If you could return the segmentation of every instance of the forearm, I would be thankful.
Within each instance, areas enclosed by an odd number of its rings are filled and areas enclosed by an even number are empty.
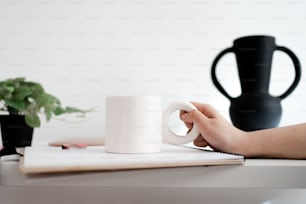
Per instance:
[[[248,157],[254,157],[277,158],[285,158],[306,159],[306,123],[302,124],[284,127],[263,130],[257,131],[247,132],[245,135],[245,139],[242,146],[241,153]]]

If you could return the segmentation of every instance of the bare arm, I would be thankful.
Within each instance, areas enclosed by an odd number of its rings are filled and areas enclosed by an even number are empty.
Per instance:
[[[210,146],[214,149],[225,152],[241,154],[247,157],[284,158],[306,159],[306,123],[284,127],[248,132],[243,131],[236,128],[222,117],[213,107],[207,104],[192,103],[199,109],[188,113],[184,112],[181,113],[181,118],[190,129],[193,123],[199,127],[201,134],[194,142],[195,145],[200,146]]]
[[[248,157],[264,157],[283,158],[287,158],[306,159],[306,123],[301,124],[283,127],[263,130],[250,132],[245,133],[246,138],[245,139],[245,148],[242,147],[241,151]]]

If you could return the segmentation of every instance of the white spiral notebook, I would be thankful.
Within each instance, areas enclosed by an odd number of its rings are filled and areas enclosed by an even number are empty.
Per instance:
[[[33,173],[48,173],[67,172],[90,171],[118,170],[129,169],[159,168],[174,167],[200,166],[215,165],[244,164],[244,156],[197,149],[183,146],[179,146],[167,144],[163,144],[162,151],[158,153],[142,154],[117,154],[105,152],[104,146],[92,146],[82,149],[72,149],[64,150],[59,147],[25,147],[24,157],[20,162],[20,170],[24,173],[28,174]]]

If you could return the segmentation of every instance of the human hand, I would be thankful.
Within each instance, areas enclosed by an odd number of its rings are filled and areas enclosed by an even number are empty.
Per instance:
[[[187,128],[191,129],[194,123],[199,129],[200,133],[199,137],[194,141],[194,145],[204,147],[208,145],[214,149],[220,151],[234,153],[239,153],[240,148],[243,143],[243,136],[244,132],[236,128],[230,123],[216,110],[211,106],[211,105],[193,102],[191,103],[196,106],[197,110],[194,110],[190,112],[180,111],[180,117],[186,124]]]

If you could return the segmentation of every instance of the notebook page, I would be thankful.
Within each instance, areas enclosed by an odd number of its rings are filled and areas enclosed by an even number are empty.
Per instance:
[[[22,168],[26,172],[31,172],[34,168],[37,172],[40,168],[42,172],[63,171],[67,170],[71,171],[92,170],[128,169],[165,167],[184,166],[206,165],[213,164],[226,164],[243,163],[244,159],[243,156],[214,152],[206,151],[179,146],[164,144],[162,147],[162,151],[158,153],[142,154],[117,154],[105,152],[104,146],[98,146],[81,149],[73,149],[63,150],[58,147],[25,147],[25,154]]]

